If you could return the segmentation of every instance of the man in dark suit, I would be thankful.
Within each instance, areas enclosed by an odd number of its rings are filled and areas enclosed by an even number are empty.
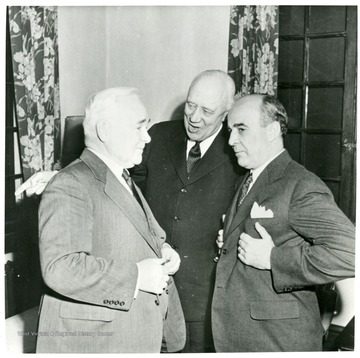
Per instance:
[[[236,165],[236,160],[227,143],[228,131],[223,123],[232,104],[235,88],[233,80],[224,72],[215,70],[201,72],[193,81],[190,86],[185,106],[184,121],[174,121],[155,124],[149,131],[152,141],[146,147],[141,165],[133,167],[133,177],[143,192],[156,218],[167,234],[167,240],[180,255],[182,262],[181,267],[174,277],[178,289],[187,327],[187,341],[183,352],[214,352],[211,330],[211,303],[214,281],[215,265],[214,258],[217,252],[215,241],[217,232],[222,226],[222,216],[235,192],[235,184],[242,170]],[[200,147],[200,156],[196,159],[196,146]],[[189,156],[193,168],[189,170]]]
[[[224,225],[222,253],[218,262],[212,308],[212,326],[216,351],[224,352],[285,351],[322,351],[323,330],[314,286],[331,282],[354,276],[355,252],[355,236],[354,227],[334,202],[331,192],[319,178],[291,159],[283,145],[283,137],[286,133],[288,120],[283,106],[273,97],[262,95],[249,95],[236,101],[228,115],[228,125],[231,132],[229,142],[235,152],[239,165],[249,170],[238,190],[227,212]]]
[[[100,92],[89,101],[84,122],[85,142],[86,148],[78,159],[58,173],[48,184],[43,194],[39,208],[40,259],[43,278],[49,289],[44,295],[41,303],[37,352],[46,353],[159,353],[162,346],[168,351],[178,351],[185,345],[185,323],[175,285],[169,276],[176,272],[180,264],[180,257],[165,241],[165,234],[155,219],[144,198],[129,176],[127,169],[141,162],[144,145],[150,141],[146,126],[148,122],[146,111],[135,90],[130,88],[112,88]]]

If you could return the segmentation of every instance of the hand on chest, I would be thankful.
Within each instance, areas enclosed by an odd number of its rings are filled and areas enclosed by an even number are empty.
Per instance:
[[[243,217],[245,218],[239,226],[240,232],[244,232],[253,237],[254,238],[262,238],[255,227],[255,223],[257,222],[264,227],[273,239],[275,245],[279,245],[288,239],[288,234],[291,230],[288,216],[290,208],[291,195],[285,190],[280,190],[282,186],[276,185],[271,185],[254,194],[255,195],[249,195],[249,202],[247,203],[246,212],[243,213]]]

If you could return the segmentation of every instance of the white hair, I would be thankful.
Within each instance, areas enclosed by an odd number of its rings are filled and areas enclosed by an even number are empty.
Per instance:
[[[138,89],[129,87],[115,87],[113,88],[109,88],[96,93],[89,97],[85,110],[85,118],[83,122],[84,133],[85,139],[85,145],[90,140],[95,139],[96,135],[96,126],[99,120],[103,119],[107,120],[109,111],[115,103],[118,103],[128,97],[137,96],[138,98]]]
[[[221,70],[215,69],[211,69],[213,70],[206,70],[200,73],[195,77],[191,83],[189,89],[189,93],[191,89],[201,78],[211,77],[216,78],[220,80],[224,88],[225,92],[225,97],[226,103],[224,103],[226,110],[229,110],[232,106],[234,101],[235,91],[235,84],[233,79],[225,72]]]

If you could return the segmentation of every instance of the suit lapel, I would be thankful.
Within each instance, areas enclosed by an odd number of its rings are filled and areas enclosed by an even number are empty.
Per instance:
[[[227,138],[226,125],[224,124],[222,129],[216,137],[211,145],[205,154],[191,172],[191,174],[188,179],[186,164],[186,159],[187,137],[185,129],[175,134],[167,145],[167,149],[179,178],[184,185],[189,185],[205,176],[210,172],[220,166],[232,156],[233,154],[227,143]]]
[[[267,188],[267,175],[263,172],[256,181],[253,186],[244,199],[242,203],[235,213],[232,221],[229,225],[229,229],[226,235],[231,235],[232,232],[248,217],[254,201],[258,201],[258,197],[261,192],[262,191]],[[240,186],[237,192],[236,197],[238,198],[240,194],[241,188],[243,186]],[[235,204],[236,205],[237,201]]]
[[[156,254],[159,255],[159,249],[155,243],[154,239],[150,232],[148,222],[144,212],[134,197],[127,191],[110,170],[108,170],[107,179],[104,190],[107,195],[120,209],[128,218],[136,228]],[[143,204],[143,197],[142,202]]]
[[[269,195],[269,185],[281,177],[287,165],[291,160],[291,158],[286,150],[282,153],[271,162],[267,166],[260,175],[238,209],[236,212],[236,206],[237,200],[244,182],[239,186],[230,210],[229,221],[226,227],[227,229],[223,236],[225,237],[229,236],[250,214],[252,206],[255,201],[260,205]]]
[[[244,177],[237,190],[236,191],[235,195],[231,203],[225,218],[224,227],[224,236],[225,238],[228,234],[238,210],[238,206],[237,205],[241,190],[243,186],[247,176],[245,174]]]
[[[139,232],[145,240],[159,257],[159,249],[154,239],[150,233],[148,222],[144,212],[136,200],[118,180],[108,167],[94,154],[90,150],[85,149],[81,157],[81,158],[88,166],[92,171],[95,177],[104,183],[104,192],[119,208]],[[144,205],[145,200],[142,195],[139,194]]]
[[[161,256],[160,252],[161,250],[162,242],[155,237],[162,235],[165,237],[165,233],[156,220],[147,202],[140,189],[138,188],[136,184],[135,183],[135,188],[142,203],[143,210],[141,211],[145,212],[146,220],[147,220],[148,230],[150,230],[154,246],[158,249],[159,255],[160,256]]]
[[[179,178],[185,186],[185,184],[187,181],[186,155],[186,151],[187,141],[186,134],[185,130],[181,130],[183,131],[177,133],[173,136],[171,141],[167,143],[167,149],[170,157],[173,163],[174,168],[176,171]]]
[[[191,172],[189,177],[188,184],[192,183],[200,179],[223,164],[224,162],[229,160],[229,156],[231,155],[231,150],[227,143],[227,135],[225,125],[222,129],[218,134],[206,152],[198,163]]]

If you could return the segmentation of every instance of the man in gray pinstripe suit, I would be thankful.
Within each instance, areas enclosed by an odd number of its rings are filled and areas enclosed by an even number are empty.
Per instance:
[[[163,346],[168,352],[182,350],[185,340],[185,328],[183,315],[175,285],[171,276],[178,270],[180,263],[179,255],[165,242],[165,234],[155,219],[143,196],[128,176],[127,169],[141,162],[144,147],[150,140],[147,130],[147,113],[135,90],[127,88],[112,88],[100,92],[90,100],[86,110],[84,125],[86,147],[81,156],[52,179],[43,194],[39,210],[40,258],[43,277],[49,289],[42,299],[37,345],[37,352],[68,353],[132,353],[136,352],[153,353],[159,352]]]

